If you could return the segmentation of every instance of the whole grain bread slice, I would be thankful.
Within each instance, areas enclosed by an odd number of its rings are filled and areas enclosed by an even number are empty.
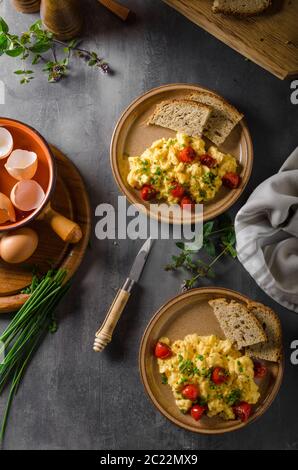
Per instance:
[[[260,323],[251,311],[249,311],[246,305],[240,303],[233,300],[229,302],[224,298],[209,300],[209,304],[213,309],[214,313],[227,339],[228,339],[236,343],[238,349],[267,341],[266,335]]]
[[[225,100],[212,92],[204,91],[196,92],[188,96],[189,99],[212,107],[212,111],[205,126],[203,133],[214,143],[218,146],[224,142],[233,129],[243,117],[243,114],[241,113],[233,106]]]
[[[272,4],[271,0],[251,0],[247,1],[241,0],[214,0],[213,4],[212,9],[214,13],[221,13],[230,15],[241,16],[252,16],[257,15],[265,11]]]
[[[282,333],[280,320],[274,311],[268,307],[258,302],[251,302],[247,304],[249,310],[256,317],[261,324],[267,336],[268,340],[267,342],[250,346],[245,349],[246,355],[269,361],[277,362],[281,359],[282,351]]]
[[[185,99],[178,100],[169,100],[159,103],[156,107],[154,112],[149,119],[148,124],[155,125],[171,129],[177,132],[182,132],[190,136],[198,137],[202,137],[203,130],[210,115],[212,110],[210,106]]]

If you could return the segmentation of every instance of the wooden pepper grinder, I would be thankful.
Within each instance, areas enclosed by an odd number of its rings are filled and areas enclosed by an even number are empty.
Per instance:
[[[83,25],[83,13],[80,0],[41,0],[41,16],[44,26],[60,40],[69,40],[79,36]]]
[[[12,0],[11,2],[14,8],[18,11],[24,13],[32,13],[39,12],[41,0]]]

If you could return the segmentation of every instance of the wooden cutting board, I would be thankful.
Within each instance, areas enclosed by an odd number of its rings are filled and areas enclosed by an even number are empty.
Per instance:
[[[234,49],[281,79],[292,78],[298,75],[298,0],[274,0],[273,5],[268,11],[258,16],[247,18],[239,18],[212,13],[212,0],[163,0],[171,6],[195,23]]]
[[[91,226],[91,210],[88,195],[82,177],[72,162],[56,147],[50,146],[55,157],[57,166],[57,180],[55,190],[51,200],[52,207],[65,216],[74,220],[80,225],[83,235],[79,243],[72,245],[63,242],[49,227],[44,221],[35,221],[29,226],[38,232],[39,240],[38,248],[31,258],[24,263],[13,265],[0,260],[0,313],[11,312],[21,307],[28,297],[27,293],[22,295],[21,290],[31,283],[34,267],[41,275],[51,269],[63,268],[67,270],[67,279],[73,276],[81,263],[89,242]]]

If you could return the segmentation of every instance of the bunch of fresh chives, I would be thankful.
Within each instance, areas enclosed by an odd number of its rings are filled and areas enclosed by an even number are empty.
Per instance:
[[[31,295],[28,299],[16,314],[13,319],[0,337],[0,343],[3,352],[7,352],[3,362],[0,366],[0,394],[11,379],[11,385],[9,395],[0,433],[0,440],[4,438],[8,416],[13,399],[17,392],[27,366],[37,346],[43,335],[50,327],[53,317],[53,312],[60,300],[69,288],[69,282],[64,284],[66,273],[66,270],[50,271],[37,283],[35,277],[30,288]]]

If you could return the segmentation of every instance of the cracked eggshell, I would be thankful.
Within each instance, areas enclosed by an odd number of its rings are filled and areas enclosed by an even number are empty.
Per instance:
[[[4,165],[8,173],[14,178],[18,180],[28,180],[34,177],[37,170],[38,162],[37,153],[29,151],[20,149],[15,149],[10,155],[5,165]]]
[[[42,188],[36,181],[32,180],[22,180],[17,183],[12,189],[10,195],[11,201],[16,208],[20,210],[25,212],[34,210],[40,207],[45,197],[45,194]]]
[[[11,201],[5,194],[1,193],[0,194],[0,224],[3,224],[9,221],[14,222],[16,221],[16,217],[15,212],[13,205]]]
[[[1,237],[0,242],[0,255],[2,259],[8,263],[14,264],[21,263],[25,261],[32,256],[36,249],[38,245],[38,237],[37,233],[33,230],[29,228],[21,228],[14,231],[6,233]]]
[[[13,138],[11,134],[6,128],[2,127],[0,127],[0,159],[4,159],[5,158],[12,152],[13,146]]]

